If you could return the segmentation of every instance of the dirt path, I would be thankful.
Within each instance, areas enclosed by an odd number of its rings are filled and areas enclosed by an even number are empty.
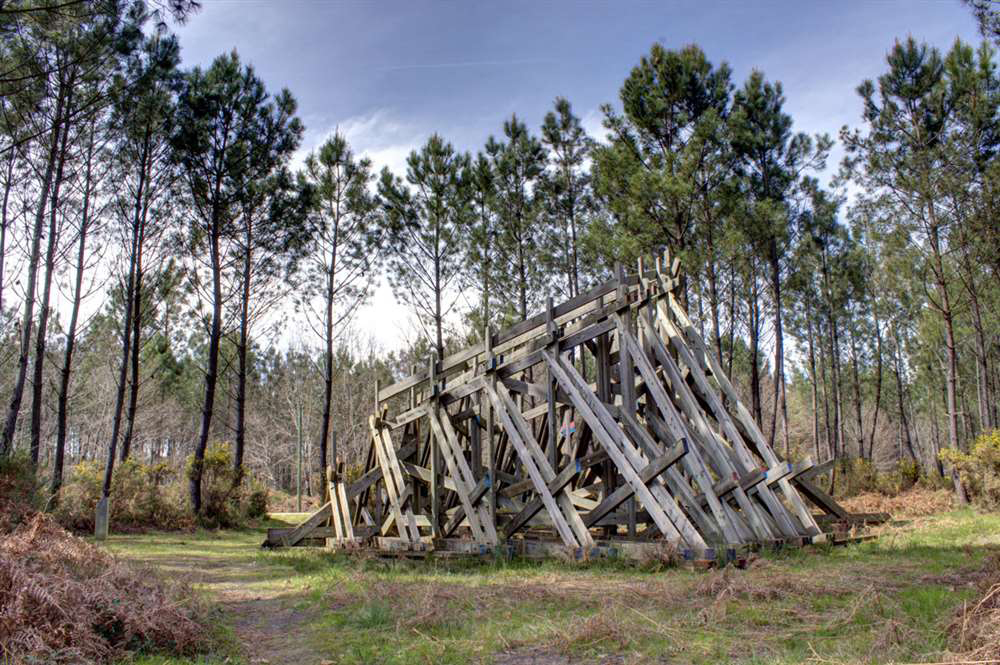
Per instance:
[[[310,623],[318,616],[305,600],[304,591],[291,585],[296,572],[292,566],[263,564],[257,554],[255,537],[248,535],[244,548],[234,551],[231,541],[197,539],[192,542],[179,535],[175,537],[167,535],[143,544],[148,545],[137,552],[131,546],[119,551],[122,556],[153,568],[170,578],[181,578],[203,592],[223,614],[223,623],[231,627],[248,662],[259,665],[320,665],[329,661],[311,645],[308,636]]]

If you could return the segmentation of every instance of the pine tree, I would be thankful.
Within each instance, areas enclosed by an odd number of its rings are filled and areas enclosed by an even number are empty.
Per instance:
[[[497,216],[496,259],[497,288],[505,304],[514,307],[520,319],[527,319],[530,309],[541,303],[548,287],[544,266],[544,245],[547,235],[541,213],[541,196],[536,189],[545,165],[545,151],[540,141],[529,133],[525,124],[514,115],[503,124],[504,140],[499,142],[490,137],[485,151],[491,156],[495,178],[495,193],[494,202]]]
[[[192,209],[188,236],[194,267],[193,286],[201,297],[206,297],[211,310],[204,318],[208,334],[204,395],[200,430],[190,471],[190,495],[193,512],[200,515],[202,463],[211,433],[219,371],[220,344],[223,334],[225,303],[235,295],[223,291],[230,243],[239,238],[241,207],[251,187],[258,186],[285,164],[300,143],[302,124],[294,117],[295,105],[292,96],[285,90],[272,99],[252,68],[243,64],[234,52],[217,58],[207,70],[196,68],[189,73],[178,105],[176,130],[171,141],[190,197]]]
[[[777,413],[781,410],[786,452],[789,448],[785,388],[783,312],[782,285],[788,249],[792,240],[793,231],[788,207],[793,189],[804,170],[823,168],[831,143],[829,137],[821,136],[814,141],[804,133],[792,134],[792,118],[783,111],[784,99],[781,83],[768,83],[761,72],[753,71],[743,87],[735,95],[729,123],[733,147],[740,160],[748,185],[749,213],[744,219],[750,225],[745,234],[769,270],[768,278],[772,301],[774,344],[774,369],[775,375],[772,418],[769,430],[769,442],[772,447],[777,429]]]
[[[316,227],[305,266],[305,281],[302,292],[309,321],[323,344],[323,409],[319,428],[318,469],[321,479],[328,464],[336,460],[336,438],[328,456],[332,433],[333,383],[336,366],[334,355],[335,343],[341,328],[369,297],[378,256],[378,199],[370,192],[375,180],[369,159],[355,157],[344,137],[337,133],[306,158],[305,173],[306,180],[316,191],[314,212]],[[313,321],[312,300],[319,298],[322,303],[320,321]]]
[[[555,100],[554,109],[546,114],[542,127],[542,140],[549,152],[549,169],[544,173],[540,187],[547,215],[552,218],[552,223],[547,225],[553,236],[549,246],[549,265],[566,277],[565,298],[580,294],[581,275],[580,267],[581,237],[594,206],[590,190],[590,175],[586,169],[592,142],[584,130],[578,117],[573,114],[571,104],[564,98],[560,97]]]
[[[594,188],[615,219],[610,240],[616,256],[628,263],[667,244],[684,265],[684,274],[698,274],[697,266],[692,266],[689,251],[694,239],[695,203],[698,193],[695,175],[702,163],[702,141],[693,141],[702,122],[713,122],[725,114],[730,92],[730,73],[728,65],[713,66],[699,47],[692,45],[675,52],[656,44],[631,72],[619,92],[624,114],[619,116],[609,105],[604,105],[605,125],[611,134],[611,143],[594,148],[595,175]],[[687,302],[687,278],[682,276],[681,297]]]
[[[463,246],[474,221],[467,171],[471,160],[467,154],[456,153],[452,145],[435,133],[420,150],[411,152],[407,161],[406,183],[386,169],[381,172],[379,191],[385,215],[388,256],[388,279],[398,298],[411,306],[432,342],[439,360],[444,357],[444,321],[458,301],[458,289],[463,268]]]

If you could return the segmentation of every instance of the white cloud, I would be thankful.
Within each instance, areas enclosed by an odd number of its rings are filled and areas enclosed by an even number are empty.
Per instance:
[[[607,143],[607,131],[603,125],[604,115],[600,108],[593,108],[585,113],[581,119],[581,124],[589,137],[603,143]]]
[[[313,119],[307,126],[323,126],[321,131],[307,131],[304,142],[294,160],[296,165],[300,165],[308,153],[316,148],[338,131],[346,138],[355,154],[371,159],[376,174],[385,166],[398,175],[403,176],[406,170],[406,160],[409,154],[425,142],[429,132],[399,117],[398,113],[391,109],[379,108],[367,113],[350,117],[338,122],[331,123],[327,120]]]
[[[424,143],[430,132],[401,117],[394,109],[379,108],[335,122],[326,117],[303,117],[307,127],[320,127],[317,131],[307,129],[302,146],[293,159],[293,166],[300,169],[306,156],[338,131],[346,138],[355,155],[370,158],[376,175],[384,166],[401,177],[405,176],[407,156]],[[415,334],[415,326],[409,309],[399,302],[385,280],[381,279],[375,286],[369,301],[354,313],[352,325],[368,334],[381,349],[388,351],[401,349]]]

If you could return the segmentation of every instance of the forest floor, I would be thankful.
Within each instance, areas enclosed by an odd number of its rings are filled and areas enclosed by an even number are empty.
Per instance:
[[[559,563],[430,561],[424,562],[349,557],[306,548],[263,552],[261,531],[170,533],[114,536],[107,542],[111,551],[172,577],[184,577],[216,604],[226,652],[196,661],[144,655],[131,662],[149,665],[216,663],[331,665],[335,663],[551,665],[650,663],[848,663],[945,661],[957,642],[948,628],[963,605],[977,596],[977,586],[1000,567],[1000,515],[962,510],[926,517],[883,528],[878,540],[842,547],[817,547],[763,556],[746,567],[699,572],[672,569],[655,572],[603,562],[580,566]]]

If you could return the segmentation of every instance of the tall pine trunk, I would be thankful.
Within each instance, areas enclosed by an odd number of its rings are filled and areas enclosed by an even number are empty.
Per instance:
[[[2,440],[0,440],[0,455],[7,455],[12,448],[26,381],[30,354],[37,282],[37,274],[41,251],[41,242],[47,205],[58,156],[66,97],[68,86],[64,85],[61,76],[53,118],[49,148],[32,229],[31,251],[27,271],[27,279],[21,324],[17,375],[6,415]]]
[[[337,454],[335,437],[331,443],[332,400],[333,386],[334,356],[333,340],[334,336],[334,299],[336,291],[335,279],[339,246],[340,202],[340,192],[338,187],[333,211],[331,254],[325,267],[327,280],[325,296],[325,310],[324,333],[325,337],[324,360],[324,391],[322,417],[320,425],[319,454],[320,467],[319,472],[320,487],[325,487],[326,470],[327,466],[336,464]]]
[[[760,354],[760,317],[759,300],[757,289],[756,277],[751,277],[750,294],[748,305],[750,323],[749,330],[750,334],[751,394],[752,416],[759,426],[763,425],[763,421],[761,397]]]
[[[86,255],[86,244],[91,223],[90,214],[90,206],[93,187],[92,167],[94,147],[94,128],[92,124],[85,169],[83,201],[77,248],[77,259],[70,321],[67,329],[63,363],[60,372],[60,381],[57,400],[57,432],[50,489],[53,505],[57,502],[63,479],[63,472],[68,419],[68,399],[79,314],[81,304]]]
[[[214,209],[212,215],[212,227],[210,231],[210,247],[213,293],[213,306],[209,337],[209,343],[203,405],[199,436],[194,453],[194,457],[189,476],[189,491],[192,509],[195,515],[200,515],[202,508],[201,482],[203,473],[203,463],[209,440],[213,418],[219,367],[219,353],[222,323],[222,299],[220,241],[220,219],[221,211]]]
[[[10,193],[13,188],[13,169],[16,159],[16,152],[13,147],[8,150],[3,196],[0,202],[0,314],[4,312],[3,305],[5,266],[5,259],[7,247],[8,214]]]
[[[130,345],[130,374],[128,404],[126,408],[125,423],[125,430],[122,442],[121,457],[122,462],[126,461],[131,453],[137,409],[138,392],[140,387],[141,332],[143,309],[143,275],[142,260],[145,223],[145,218],[141,228],[136,263],[131,333],[132,339]]]
[[[768,252],[771,274],[771,287],[774,304],[774,329],[775,337],[774,360],[774,371],[773,410],[771,418],[771,428],[769,434],[769,444],[773,449],[777,428],[777,416],[780,409],[783,432],[783,440],[786,459],[790,454],[784,368],[784,352],[781,281],[780,266],[776,239],[772,237],[769,242]]]
[[[135,301],[135,287],[142,232],[143,208],[150,166],[150,135],[147,129],[139,163],[139,179],[135,194],[131,220],[132,226],[132,234],[129,250],[129,268],[124,288],[124,309],[121,321],[121,353],[119,361],[115,402],[102,492],[104,497],[109,497],[118,443],[121,434],[122,414],[124,407],[131,348],[131,326]]]
[[[246,430],[245,412],[246,408],[247,360],[249,339],[249,325],[252,270],[252,245],[253,239],[252,222],[247,220],[246,225],[245,250],[241,289],[239,336],[237,348],[237,388],[235,402],[235,438],[233,490],[241,485],[244,475],[243,463],[245,450]]]
[[[851,356],[852,382],[853,386],[856,434],[856,440],[858,451],[858,457],[865,459],[864,433],[862,409],[862,402],[858,356],[858,350],[857,341],[853,326],[848,327]]]
[[[32,465],[38,465],[41,441],[41,425],[43,405],[45,356],[47,347],[48,322],[51,312],[51,289],[56,267],[56,257],[61,226],[59,220],[60,193],[66,161],[70,127],[68,118],[63,124],[59,155],[50,198],[48,235],[46,249],[38,325],[35,340],[30,427],[30,453]],[[69,81],[70,91],[67,96],[67,107],[72,109],[73,87],[75,77],[71,76]]]
[[[958,430],[958,417],[957,394],[958,368],[957,348],[954,329],[954,318],[948,286],[945,277],[938,226],[932,204],[928,204],[928,210],[931,226],[929,236],[933,257],[935,285],[939,300],[936,306],[943,321],[945,330],[946,400],[949,448],[960,450],[960,440]],[[952,479],[957,499],[962,503],[967,503],[968,499],[957,471],[952,469]]]
[[[883,345],[882,341],[883,333],[878,315],[877,308],[873,306],[873,313],[874,327],[876,339],[876,352],[875,397],[873,411],[873,415],[868,446],[868,451],[871,458],[874,459],[874,444],[882,399],[883,381]]]
[[[807,337],[808,344],[809,372],[811,387],[812,409],[812,433],[816,463],[819,463],[821,459],[819,441],[819,423],[818,400],[818,381],[816,363],[812,316],[808,311],[806,315],[808,328]]]

